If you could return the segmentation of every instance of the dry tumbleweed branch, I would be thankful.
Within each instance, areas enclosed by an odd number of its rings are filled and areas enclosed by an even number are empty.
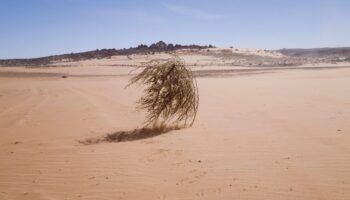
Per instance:
[[[139,74],[135,76],[130,80],[129,85],[137,83],[145,85],[144,94],[138,101],[138,109],[146,110],[147,114],[145,124],[150,125],[165,124],[170,121],[177,123],[183,122],[185,127],[189,121],[191,127],[194,122],[198,108],[199,98],[197,84],[191,70],[185,66],[184,62],[177,56],[166,61],[151,61],[145,64],[143,71]]]

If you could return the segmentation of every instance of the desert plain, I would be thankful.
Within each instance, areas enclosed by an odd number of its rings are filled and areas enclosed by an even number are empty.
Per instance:
[[[190,65],[197,77],[200,99],[198,115],[193,127],[172,131],[159,135],[130,141],[87,144],[80,142],[92,138],[99,138],[111,133],[123,131],[127,132],[142,128],[145,114],[135,108],[135,103],[142,94],[142,87],[125,87],[132,76],[139,69],[134,67],[151,58],[137,55],[131,57],[119,56],[106,59],[59,63],[51,67],[0,67],[0,200],[67,200],[84,199],[88,200],[143,199],[238,199],[255,200],[259,199],[280,200],[350,200],[350,63],[334,64],[330,63],[320,64],[307,63],[301,66],[274,67],[258,66],[251,67],[243,61],[234,66],[224,65],[225,58],[215,59],[207,55],[182,56]],[[155,54],[150,57],[167,58],[167,54]],[[270,58],[280,57],[271,53]]]

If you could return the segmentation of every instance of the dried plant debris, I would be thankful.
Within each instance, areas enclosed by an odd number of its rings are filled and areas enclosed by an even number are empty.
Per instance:
[[[147,63],[143,66],[144,68],[142,72],[135,76],[130,80],[129,85],[137,83],[145,86],[144,92],[143,96],[139,99],[137,108],[141,110],[145,110],[147,114],[145,122],[146,125],[166,124],[171,122],[177,124],[183,123],[184,126],[192,126],[196,117],[197,111],[198,111],[199,97],[197,84],[192,72],[179,57],[175,56],[174,57],[165,61],[154,60]]]

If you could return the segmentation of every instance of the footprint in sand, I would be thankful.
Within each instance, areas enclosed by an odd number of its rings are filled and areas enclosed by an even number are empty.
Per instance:
[[[146,161],[149,162],[153,162],[157,160],[166,159],[170,157],[170,156],[175,157],[173,156],[177,157],[181,156],[183,152],[182,150],[178,150],[162,149],[157,149],[156,151],[149,156],[146,157]]]
[[[203,198],[204,196],[204,192],[198,192],[200,193],[196,193],[196,196],[200,198]]]
[[[167,194],[162,194],[164,195],[158,196],[158,199],[160,200],[166,200],[167,198]]]
[[[188,176],[181,178],[176,184],[176,185],[180,185],[185,183],[190,184],[192,184],[198,182],[201,178],[207,174],[207,172],[206,171],[202,171],[194,169],[190,171],[189,170]]]

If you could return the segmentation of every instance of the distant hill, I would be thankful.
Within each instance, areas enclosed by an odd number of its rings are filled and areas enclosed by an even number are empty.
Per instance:
[[[323,48],[303,49],[282,49],[277,51],[287,56],[296,57],[302,57],[321,58],[337,58],[342,57],[348,59],[350,58],[350,47],[343,47],[339,48]]]
[[[99,50],[99,49],[91,51],[76,53],[57,55],[50,56],[37,58],[19,59],[0,59],[0,66],[45,66],[50,64],[54,62],[63,61],[78,61],[92,59],[100,59],[118,55],[146,54],[151,54],[161,52],[168,52],[183,49],[197,49],[212,48],[212,45],[205,46],[197,45],[193,45],[167,44],[163,41],[159,41],[159,42],[152,44],[149,46],[142,44],[136,47],[132,47],[127,49],[103,49]]]

